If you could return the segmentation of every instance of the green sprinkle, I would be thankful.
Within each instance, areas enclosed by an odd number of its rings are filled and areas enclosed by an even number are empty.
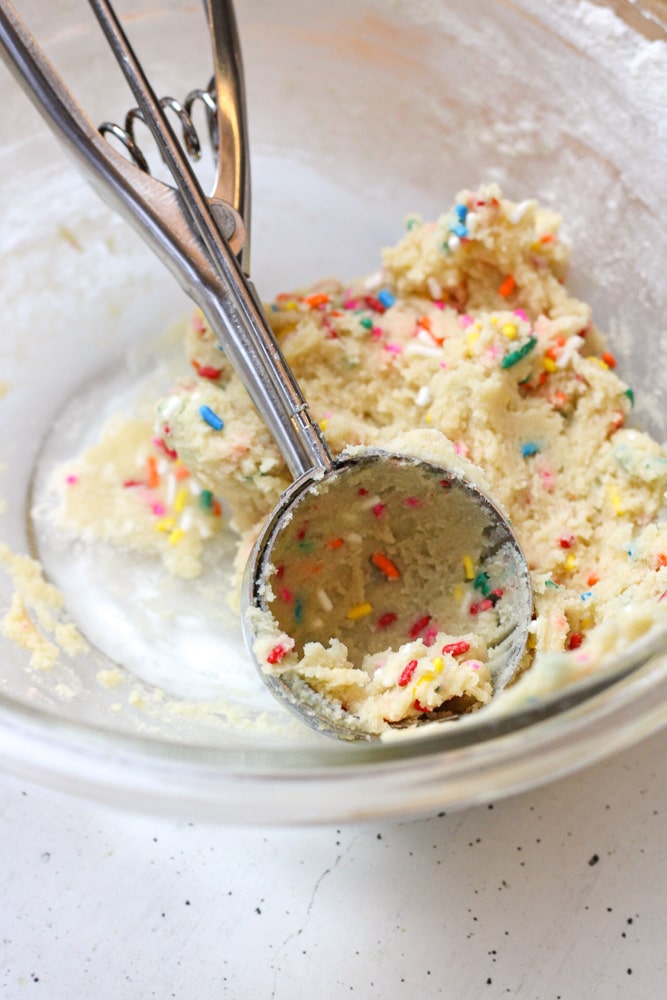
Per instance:
[[[634,392],[631,388],[627,388],[624,392],[624,394],[629,400],[632,406],[634,406],[635,399]]]
[[[521,347],[516,350],[511,352],[505,356],[501,362],[501,368],[506,369],[514,366],[522,360],[534,349],[537,344],[537,338],[531,336]]]
[[[360,323],[364,328],[368,330],[372,329],[373,323],[371,317],[365,317],[360,319]]]
[[[488,573],[483,571],[476,576],[473,582],[473,588],[482,592],[483,596],[487,596],[491,590]]]
[[[203,489],[200,495],[200,502],[201,506],[205,509],[211,509],[213,501],[213,494],[211,490]]]
[[[560,584],[559,586],[555,581],[551,580],[546,580],[545,582],[545,586],[550,588],[559,589]]]

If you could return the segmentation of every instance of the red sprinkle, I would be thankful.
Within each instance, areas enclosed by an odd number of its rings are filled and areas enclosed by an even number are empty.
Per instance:
[[[196,372],[200,377],[212,380],[218,379],[222,373],[222,369],[209,366],[201,365],[200,363],[193,359],[191,363]]]
[[[414,708],[421,713],[428,713],[434,710],[430,706],[425,706],[416,699],[413,704]]]
[[[273,647],[267,656],[267,661],[269,664],[274,665],[282,660],[289,650],[282,644],[279,644]]]
[[[414,639],[429,625],[432,616],[426,615],[416,621],[409,630],[409,636]]]
[[[280,599],[289,604],[293,599],[293,593],[288,587],[284,587],[280,589],[279,594]]]
[[[418,661],[416,659],[412,659],[407,664],[401,673],[398,680],[398,686],[403,687],[407,686],[412,678],[418,665]]]
[[[380,628],[387,628],[397,620],[397,615],[393,612],[387,612],[378,619],[377,624]]]
[[[377,503],[372,507],[372,511],[374,515],[378,518],[382,517],[385,509],[385,505],[381,503]]]
[[[574,545],[575,541],[575,535],[567,535],[569,536],[564,536],[559,539],[559,543],[561,548],[568,549]]]
[[[143,481],[134,479],[128,479],[123,482],[123,487],[126,488],[136,487],[145,485]]]
[[[569,638],[568,643],[568,647],[571,651],[580,647],[583,641],[583,636],[578,633],[572,633]]]
[[[386,310],[386,308],[380,300],[373,296],[366,296],[363,300],[366,305],[371,309],[379,314],[383,314]]]
[[[470,648],[470,643],[465,640],[461,640],[452,643],[446,644],[442,647],[442,653],[457,656],[466,653]]]
[[[409,496],[404,502],[405,506],[412,508],[418,507],[422,505],[422,500],[417,497]]]
[[[471,615],[476,615],[480,613],[490,609],[494,607],[494,601],[486,597],[485,599],[476,604],[472,604],[469,610]]]
[[[162,438],[155,437],[152,442],[155,446],[166,454],[170,459],[175,460],[178,458],[177,451],[169,448],[166,444]]]

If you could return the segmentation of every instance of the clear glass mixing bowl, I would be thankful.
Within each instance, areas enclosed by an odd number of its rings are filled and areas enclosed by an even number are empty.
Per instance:
[[[239,822],[313,822],[423,811],[478,802],[556,777],[642,737],[667,720],[667,657],[659,640],[608,664],[603,676],[507,719],[456,727],[404,745],[343,746],[317,737],[286,717],[268,695],[245,657],[238,623],[225,608],[230,546],[223,543],[203,583],[176,583],[149,563],[66,543],[44,532],[32,509],[51,467],[92,438],[111,409],[128,401],[138,381],[169,377],[155,353],[155,339],[190,308],[168,275],[122,222],[111,215],[82,182],[28,101],[2,69],[0,232],[1,274],[0,533],[13,552],[37,555],[66,598],[67,612],[90,640],[91,649],[43,671],[29,666],[26,651],[1,638],[0,754],[4,768],[24,777],[132,808]],[[662,441],[667,435],[666,229],[663,213],[667,152],[665,7],[660,3],[604,5],[574,0],[343,2],[240,0],[238,10],[247,77],[253,170],[253,275],[263,296],[331,274],[349,276],[377,269],[379,247],[396,241],[408,212],[436,217],[460,188],[498,179],[509,198],[535,197],[564,213],[575,251],[571,285],[593,305],[597,323],[609,332],[622,375],[637,391],[637,419]],[[121,120],[131,101],[87,11],[79,3],[26,0],[19,9],[95,122]],[[120,4],[133,40],[158,92],[180,97],[208,81],[208,51],[199,4],[142,2]],[[128,670],[117,688],[100,682],[99,674],[117,663]],[[13,583],[1,574],[0,606],[10,607]]]

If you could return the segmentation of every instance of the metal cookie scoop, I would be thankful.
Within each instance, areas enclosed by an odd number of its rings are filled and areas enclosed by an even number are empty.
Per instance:
[[[248,647],[271,691],[316,729],[346,739],[365,739],[376,733],[338,697],[321,693],[325,659],[308,671],[294,669],[302,652],[312,657],[313,647],[345,649],[353,683],[365,682],[364,660],[413,641],[425,651],[439,634],[481,636],[490,650],[494,693],[512,678],[524,650],[533,607],[526,563],[506,518],[463,471],[410,452],[354,451],[334,461],[264,317],[256,294],[242,267],[249,188],[241,64],[231,4],[207,2],[214,43],[219,116],[222,95],[236,109],[224,119],[233,143],[226,188],[220,174],[214,197],[206,198],[108,1],[89,1],[133,92],[142,117],[155,139],[177,189],[153,179],[113,150],[93,126],[8,3],[0,0],[0,43],[10,68],[104,199],[130,221],[199,305],[274,437],[295,480],[268,521],[248,565],[244,627]],[[417,700],[397,725],[418,724],[453,715],[451,702],[433,707]],[[441,660],[467,645],[461,638],[443,647]]]

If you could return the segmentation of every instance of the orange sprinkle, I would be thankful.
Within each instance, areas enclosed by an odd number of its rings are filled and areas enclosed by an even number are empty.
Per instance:
[[[591,573],[587,579],[587,585],[591,587],[599,582],[599,576],[595,573]]]
[[[146,477],[147,485],[150,489],[154,489],[159,485],[160,477],[157,468],[156,458],[152,455],[147,458],[146,469]]]
[[[614,368],[618,365],[616,359],[610,352],[605,352],[601,354],[602,360],[607,364],[609,368]]]
[[[661,552],[657,554],[656,561],[658,566],[667,566],[667,554]]]
[[[326,543],[328,548],[333,549],[337,549],[344,544],[344,539],[339,537],[333,539]]]
[[[182,463],[178,462],[173,466],[173,471],[175,478],[179,481],[189,478],[190,474],[189,470]]]
[[[416,324],[429,332],[432,332],[432,322],[430,317],[424,315],[424,316],[419,317]]]
[[[222,513],[222,508],[221,503],[217,500],[213,500],[211,506],[211,510],[214,516],[220,517]]]
[[[553,234],[549,234],[547,233],[540,237],[540,242],[543,244],[554,242],[555,238]]]
[[[508,297],[514,290],[516,286],[516,281],[513,275],[507,275],[498,288],[498,294],[503,297]]]
[[[328,295],[324,293],[316,293],[303,298],[304,303],[312,308],[316,308],[323,305],[327,304],[330,300]]]
[[[388,579],[398,579],[400,576],[400,572],[393,562],[381,552],[374,552],[371,556],[371,560],[374,565],[383,572]]]

